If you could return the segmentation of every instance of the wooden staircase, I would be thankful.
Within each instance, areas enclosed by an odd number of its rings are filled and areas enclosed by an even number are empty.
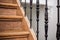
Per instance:
[[[24,12],[22,7],[23,6],[19,5],[19,0],[0,0],[0,40],[36,40],[36,37],[33,30],[29,28],[29,24],[30,25],[28,21],[27,17],[24,16]]]

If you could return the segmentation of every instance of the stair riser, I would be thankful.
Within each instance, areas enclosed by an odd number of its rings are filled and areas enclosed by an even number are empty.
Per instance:
[[[16,15],[16,9],[6,9],[0,8],[0,15]]]
[[[15,32],[13,31],[23,31],[22,25],[21,22],[17,21],[19,22],[10,22],[12,21],[8,22],[1,22],[0,20],[0,32],[8,32],[6,31],[10,32],[9,31]]]

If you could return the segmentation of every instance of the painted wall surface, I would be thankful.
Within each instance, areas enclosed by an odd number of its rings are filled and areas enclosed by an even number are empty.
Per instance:
[[[52,5],[57,3],[54,3],[58,0],[48,0],[49,7],[50,6],[54,6]],[[41,5],[45,5],[46,0],[39,0],[39,2]],[[36,1],[38,0],[33,0],[33,3],[36,4]],[[30,0],[26,0],[27,3],[30,3]],[[22,0],[22,2],[25,2],[25,0]]]
[[[48,21],[49,19],[48,26],[49,24],[48,29],[48,40],[56,40],[56,36],[57,24],[56,26],[57,22],[57,6],[56,8],[57,4],[57,0],[48,0],[48,9],[49,7],[48,12],[48,19],[49,17]],[[45,30],[45,25],[44,27],[45,22],[44,24],[45,20],[44,18],[45,16],[45,6],[41,6],[41,5],[45,5],[45,0],[40,0],[40,10],[39,23],[39,39],[41,40],[45,40],[45,36],[44,38],[45,32],[44,34]],[[32,26],[36,34],[36,26],[37,28],[36,21],[36,8],[33,4],[33,13],[32,11],[33,19],[33,25]],[[30,9],[28,5],[27,10],[27,15],[30,20]],[[36,2],[36,0],[32,0],[34,1],[35,4]],[[28,1],[30,0],[27,0],[28,4],[29,2]]]

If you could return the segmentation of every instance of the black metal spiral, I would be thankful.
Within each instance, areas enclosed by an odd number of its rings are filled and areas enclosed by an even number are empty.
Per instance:
[[[30,29],[32,26],[32,4],[33,0],[30,0]]]
[[[36,10],[37,22],[37,40],[39,40],[39,0],[37,0],[36,3]]]
[[[48,34],[48,9],[47,0],[46,1],[45,12],[45,40],[47,40]]]
[[[24,7],[25,11],[25,17],[26,15],[26,7],[27,9],[26,4],[26,0],[25,1]]]
[[[59,17],[59,11],[60,5],[59,4],[59,0],[57,0],[57,10],[58,16],[57,14],[58,19],[57,24],[57,35],[56,33],[57,40],[59,40],[60,38],[60,28]]]

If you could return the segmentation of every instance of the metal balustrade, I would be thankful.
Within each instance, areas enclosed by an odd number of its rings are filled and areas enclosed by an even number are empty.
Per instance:
[[[36,18],[37,22],[37,40],[39,40],[39,0],[36,0],[36,16],[37,20]]]
[[[46,5],[45,6],[45,40],[47,40],[48,34],[48,0],[45,0]],[[37,30],[37,40],[39,40],[39,11],[40,13],[39,9],[41,9],[39,7],[40,3],[39,5],[39,0],[36,0],[36,16],[37,28],[36,26]],[[57,27],[57,31],[56,36],[57,40],[59,40],[60,38],[60,29],[59,16],[59,11],[60,5],[59,4],[59,0],[57,0],[57,12],[58,10],[57,14],[58,12],[57,18],[58,16]],[[32,8],[33,0],[30,0],[30,28],[32,28],[32,15],[33,17],[32,12],[32,10],[33,6]],[[26,1],[28,0],[25,0],[24,6],[25,14],[26,16],[26,9],[27,7],[26,4],[27,6]],[[21,3],[21,0],[20,1]]]
[[[47,36],[48,30],[48,9],[47,0],[46,0],[45,11],[45,40],[47,40],[48,34]]]
[[[60,39],[60,24],[59,19],[59,15],[60,11],[59,13],[60,9],[59,11],[60,5],[59,1],[60,1],[60,0],[58,0],[57,1],[57,15],[58,13],[57,18],[58,18],[57,21],[58,19],[57,24],[57,31],[56,35],[57,39],[58,40]]]
[[[30,28],[32,28],[32,4],[33,0],[30,0]]]
[[[26,15],[26,7],[27,9],[26,4],[26,0],[25,0],[24,7],[25,13],[25,17]]]

